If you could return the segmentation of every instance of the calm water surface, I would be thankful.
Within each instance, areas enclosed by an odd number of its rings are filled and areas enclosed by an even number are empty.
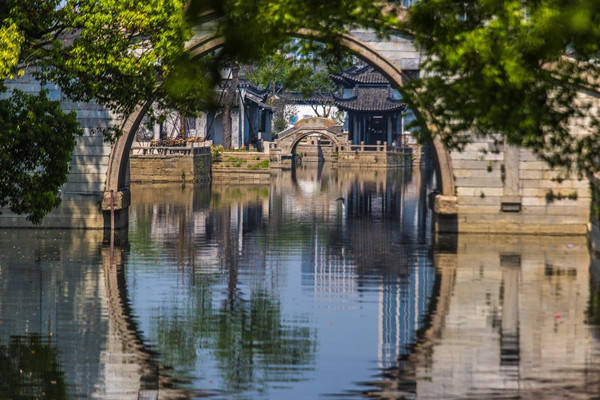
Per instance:
[[[112,250],[97,232],[14,230],[0,232],[0,398],[71,398],[130,399],[158,394],[160,398],[271,399],[352,398],[598,398],[600,394],[600,267],[588,251],[586,238],[560,237],[459,236],[431,238],[431,217],[425,201],[434,181],[428,170],[356,171],[307,168],[276,175],[270,185],[229,187],[133,186],[128,239]]]

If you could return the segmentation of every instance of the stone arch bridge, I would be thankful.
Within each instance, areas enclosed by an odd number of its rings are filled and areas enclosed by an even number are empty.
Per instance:
[[[318,135],[327,139],[331,142],[334,148],[334,152],[338,152],[341,149],[350,145],[346,137],[333,120],[325,118],[314,117],[300,120],[292,127],[280,133],[275,141],[271,143],[269,151],[271,155],[271,159],[277,158],[279,162],[285,162],[292,159],[295,154],[296,147],[303,139],[313,135]]]
[[[529,151],[500,143],[492,139],[476,139],[461,152],[449,152],[437,138],[433,143],[439,191],[432,204],[437,216],[437,230],[442,232],[517,233],[587,234],[591,196],[589,183],[550,169]],[[108,111],[92,103],[78,104],[63,101],[63,107],[68,110],[75,110],[86,135],[78,139],[68,182],[63,188],[63,205],[44,219],[43,226],[55,227],[102,228],[110,224],[109,212],[111,201],[114,206],[116,227],[127,226],[129,201],[129,154],[135,135],[152,100],[148,100],[123,121],[115,121]],[[413,73],[420,71],[422,53],[414,46],[411,37],[394,34],[386,38],[379,38],[373,31],[356,29],[340,37],[341,44],[356,55],[379,70],[395,86],[401,88],[407,70]],[[210,34],[198,34],[186,45],[190,56],[197,58],[222,46],[223,38]],[[101,135],[94,135],[95,129],[119,122],[124,134],[113,146],[103,142]],[[24,217],[5,213],[0,216],[0,226],[26,226]],[[40,83],[26,77],[12,85],[26,92],[35,92],[41,89]],[[60,98],[59,88],[53,87],[49,93]],[[313,32],[299,32],[300,36],[319,36]],[[102,199],[100,210],[98,198]],[[581,96],[592,96],[589,92]]]

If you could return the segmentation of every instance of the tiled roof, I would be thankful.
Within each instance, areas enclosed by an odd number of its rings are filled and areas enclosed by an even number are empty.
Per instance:
[[[286,92],[285,95],[287,99],[295,104],[331,104],[334,100],[333,96],[329,93],[315,93],[310,97],[303,97],[302,93],[296,92]]]
[[[381,85],[389,85],[389,81],[379,72],[369,65],[357,64],[337,75],[332,75],[331,79],[337,83],[350,86],[354,86],[356,84]]]
[[[334,95],[335,104],[338,108],[346,111],[367,112],[403,112],[406,108],[406,104],[402,103],[401,100],[391,99],[389,88],[385,87],[361,87],[355,90],[355,95],[349,98],[341,98]]]

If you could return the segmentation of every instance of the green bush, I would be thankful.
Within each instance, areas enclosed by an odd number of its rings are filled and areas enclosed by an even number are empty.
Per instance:
[[[250,166],[249,165],[249,169],[255,170],[262,169],[268,169],[269,167],[269,161],[270,160],[266,159],[254,165]]]
[[[286,129],[288,125],[286,120],[283,118],[278,118],[276,119],[275,119],[273,128],[276,133],[278,133]]]
[[[211,159],[213,162],[220,161],[224,150],[224,147],[221,145],[217,145],[219,146],[212,146],[211,149]]]

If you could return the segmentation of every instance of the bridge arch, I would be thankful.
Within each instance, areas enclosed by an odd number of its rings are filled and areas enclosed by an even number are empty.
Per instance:
[[[294,154],[297,146],[303,139],[311,135],[317,134],[315,135],[323,136],[332,141],[335,146],[339,146],[340,143],[336,136],[326,131],[319,131],[314,130],[310,131],[305,131],[297,134],[294,139],[289,148],[289,153]]]
[[[337,124],[330,119],[318,117],[313,117],[300,120],[292,127],[280,133],[275,142],[279,151],[284,155],[290,156],[294,155],[296,147],[303,139],[311,135],[318,135],[328,139],[338,148],[346,143],[340,139],[333,128]]]
[[[116,208],[127,208],[129,202],[128,189],[129,184],[128,173],[129,155],[134,138],[145,114],[154,99],[150,99],[144,104],[140,104],[123,122],[121,126],[123,134],[112,147],[108,165],[105,188],[105,200],[102,208],[107,209],[109,193],[113,192],[117,193]],[[340,36],[340,44],[360,58],[377,69],[396,87],[401,87],[404,74],[400,67],[389,60],[368,44],[347,33]],[[452,164],[449,152],[439,138],[435,137],[432,141],[436,160],[436,170],[439,182],[439,188],[443,195],[455,196],[455,188]],[[192,58],[198,58],[224,45],[224,37],[208,35],[197,39],[193,39],[186,45],[186,49]],[[319,37],[319,33],[306,30],[302,30],[295,35],[307,37]],[[419,110],[414,110],[417,114]]]

